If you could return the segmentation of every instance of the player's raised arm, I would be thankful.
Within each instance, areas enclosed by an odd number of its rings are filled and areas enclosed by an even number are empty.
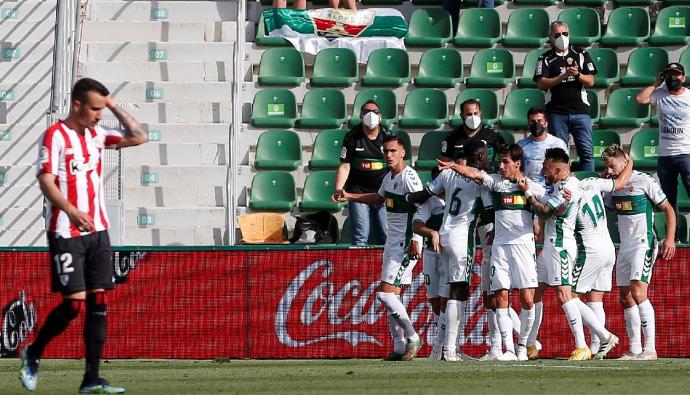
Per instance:
[[[117,105],[112,98],[108,96],[106,99],[106,106],[118,120],[124,129],[125,133],[117,146],[120,148],[139,145],[148,141],[148,134],[138,121],[123,109]]]
[[[532,207],[533,211],[542,217],[547,218],[555,214],[555,210],[551,206],[546,203],[542,203],[533,193],[530,189],[526,178],[518,178],[517,182],[520,189],[525,195],[525,196]]]
[[[483,183],[483,172],[473,167],[472,167],[451,162],[445,162],[437,159],[438,166],[442,171],[447,169],[451,169],[461,175],[478,183]]]

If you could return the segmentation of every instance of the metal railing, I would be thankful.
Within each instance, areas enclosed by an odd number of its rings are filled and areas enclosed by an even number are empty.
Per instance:
[[[59,0],[57,4],[56,26],[53,65],[53,76],[51,92],[51,105],[48,118],[49,124],[55,123],[59,117],[66,115],[69,110],[71,89],[77,73],[78,51],[82,12],[82,0]]]
[[[242,126],[242,94],[243,72],[245,53],[244,49],[245,37],[246,3],[242,0],[236,0],[237,6],[236,40],[233,51],[233,55],[235,60],[233,70],[232,122],[230,133],[230,158],[228,170],[227,189],[227,196],[226,225],[228,232],[228,245],[234,245],[236,240],[236,232],[235,219],[237,215],[238,183],[237,179],[239,174],[238,169],[240,165],[239,150],[239,136]]]

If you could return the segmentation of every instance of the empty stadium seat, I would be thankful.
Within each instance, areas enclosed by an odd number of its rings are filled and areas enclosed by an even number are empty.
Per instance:
[[[580,45],[589,47],[601,38],[601,29],[599,15],[596,9],[583,7],[579,8],[567,8],[560,13],[558,20],[562,21],[567,23],[569,30],[569,40],[571,45]]]
[[[516,141],[515,136],[512,132],[503,130],[500,130],[496,132],[499,133],[503,139],[506,145],[511,145],[515,143]]]
[[[658,75],[665,67],[669,62],[668,52],[664,48],[652,47],[636,48],[630,53],[627,64],[627,70],[625,75],[621,78],[620,82],[621,86],[628,87],[642,87],[654,84]]]
[[[595,124],[599,122],[600,118],[600,106],[598,97],[595,91],[591,90],[587,90],[587,95],[588,101],[590,105],[590,116],[592,119],[592,123]]]
[[[462,82],[463,72],[463,67],[460,52],[449,48],[437,48],[428,50],[422,55],[417,76],[414,81],[415,85],[419,87],[453,88],[458,84]]]
[[[274,46],[291,47],[291,43],[283,37],[271,37],[266,34],[265,23],[264,19],[263,14],[259,17],[259,21],[257,27],[256,37],[255,41],[257,45],[262,46]]]
[[[573,173],[577,179],[582,180],[586,178],[590,178],[592,177],[597,178],[600,176],[598,172],[592,171],[574,171]]]
[[[273,211],[286,212],[290,211],[294,208],[296,201],[296,197],[295,182],[293,176],[289,172],[277,171],[261,171],[255,175],[252,181],[249,205],[250,209],[254,211]]]
[[[432,181],[431,171],[416,171],[419,176],[419,177],[422,182],[422,186],[425,187]]]
[[[659,133],[657,128],[647,128],[639,131],[632,136],[630,147],[630,156],[633,161],[635,170],[655,170],[657,167],[657,161],[659,150]]]
[[[317,135],[313,144],[313,151],[312,156],[309,162],[309,167],[311,170],[334,169],[338,167],[340,163],[340,155],[344,138],[348,131],[343,129],[330,129],[321,131]]]
[[[592,130],[593,151],[592,149],[595,167],[597,169],[603,169],[604,166],[601,158],[601,154],[605,149],[614,144],[621,145],[620,135],[616,131],[610,130]],[[579,159],[577,162],[579,163]]]
[[[344,123],[347,117],[345,98],[341,90],[333,88],[317,88],[307,91],[303,99],[301,115],[298,122],[300,127],[305,128],[338,128]]]
[[[339,203],[332,203],[331,198],[335,190],[335,171],[317,171],[311,173],[306,177],[304,185],[302,198],[299,204],[300,210],[309,211],[318,211],[323,210],[331,212],[335,212],[339,211],[345,206],[345,202]]]
[[[602,127],[635,127],[639,126],[650,119],[650,106],[638,104],[635,98],[640,89],[628,88],[622,88],[613,91],[608,98],[606,109],[606,114],[601,118],[599,122]]]
[[[493,91],[488,89],[472,88],[461,90],[456,98],[453,118],[450,121],[450,125],[455,126],[460,126],[464,123],[461,117],[461,104],[468,99],[476,99],[480,104],[480,108],[482,115],[482,122],[491,125],[495,124],[499,120],[498,101],[497,94]]]
[[[519,129],[523,129],[527,127],[527,112],[532,107],[544,107],[544,92],[538,89],[527,88],[525,89],[512,90],[506,97],[503,115],[500,121],[501,128]]]
[[[262,55],[259,68],[258,81],[259,85],[266,86],[273,85],[294,86],[298,86],[304,81],[305,73],[304,61],[300,52],[293,48],[272,48],[265,51]]]
[[[302,150],[299,136],[294,131],[284,130],[273,130],[264,132],[259,136],[256,148],[255,167],[262,170],[295,170],[302,164]]]
[[[327,48],[318,52],[314,60],[313,71],[310,81],[312,86],[349,86],[356,82],[359,78],[359,68],[355,54],[351,50],[344,48]]]
[[[410,81],[411,75],[409,57],[407,51],[401,49],[391,48],[380,48],[372,52],[368,59],[365,74],[362,78],[362,85],[367,86],[401,86],[405,83]]]
[[[460,13],[457,31],[453,41],[456,46],[461,47],[475,47],[479,48],[492,47],[501,40],[501,24],[498,12],[492,8],[470,8],[464,10]]]
[[[405,41],[406,45],[415,47],[441,47],[451,40],[453,33],[451,18],[446,10],[437,8],[429,9],[418,9],[414,11],[410,17],[408,31]]]
[[[431,131],[424,134],[420,143],[418,157],[414,167],[418,170],[429,170],[436,166],[436,160],[439,156],[441,152],[442,144],[446,137],[448,136],[449,132],[437,131]]]
[[[607,0],[564,0],[565,4],[567,7],[584,5],[583,6],[595,7],[602,6],[606,3]]]
[[[251,125],[259,127],[294,127],[297,116],[297,108],[295,96],[290,90],[284,89],[264,89],[257,92],[253,100],[252,107]]]
[[[527,53],[523,62],[523,67],[522,76],[517,79],[518,86],[521,88],[537,88],[537,83],[533,79],[537,64],[538,59],[541,55],[549,50],[549,48],[538,48],[534,49]]]
[[[597,74],[595,75],[594,86],[596,88],[606,88],[619,81],[620,77],[619,66],[617,55],[613,49],[607,48],[594,48],[588,51],[592,59],[597,70]]]
[[[690,42],[690,7],[678,7],[670,7],[661,9],[657,16],[654,31],[649,40],[650,45],[659,46],[680,45],[684,45]]]
[[[649,38],[650,32],[650,18],[646,9],[633,7],[624,7],[614,9],[609,15],[605,34],[601,37],[600,44],[606,46],[638,46]]]
[[[686,217],[682,214],[677,213],[676,218],[676,239],[682,243],[688,243],[688,225]],[[666,236],[666,219],[664,213],[656,213],[654,217],[654,226],[656,230],[657,236],[660,241],[664,240]]]
[[[448,121],[448,106],[446,96],[444,92],[439,90],[427,88],[421,88],[409,92],[405,101],[403,113],[399,123],[401,127],[410,127],[414,128],[431,127],[439,127]]]
[[[549,41],[548,37],[549,33],[549,19],[548,14],[544,9],[530,8],[524,9],[514,9],[510,14],[506,33],[503,38],[502,44],[507,47],[540,47]]]
[[[398,121],[398,108],[396,98],[394,92],[387,89],[370,88],[359,91],[355,99],[353,107],[353,112],[349,122],[350,126],[355,126],[361,123],[360,116],[360,111],[363,104],[371,99],[378,104],[382,117],[382,124],[387,127],[389,127]]]
[[[505,49],[490,48],[477,51],[473,58],[471,67],[470,76],[465,79],[466,86],[470,88],[503,88],[512,83],[515,79],[515,67],[511,53]]]

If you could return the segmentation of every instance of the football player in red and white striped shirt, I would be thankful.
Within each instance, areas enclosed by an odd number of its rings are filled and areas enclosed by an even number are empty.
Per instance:
[[[88,393],[122,393],[125,389],[111,386],[99,376],[100,357],[106,334],[106,305],[105,290],[114,288],[110,243],[107,231],[109,224],[105,208],[102,176],[103,166],[102,162],[103,150],[139,145],[147,141],[147,133],[136,120],[115,104],[104,85],[92,79],[83,78],[73,86],[71,108],[68,117],[49,127],[39,142],[39,158],[37,166],[37,176],[40,187],[47,201],[46,227],[51,259],[53,291],[60,291],[64,301],[48,315],[34,342],[21,351],[20,379],[27,390],[35,390],[39,359],[48,343],[66,329],[85,304],[86,310],[85,330],[86,360],[85,374],[79,392]],[[125,130],[109,129],[98,125],[104,108],[110,109]]]

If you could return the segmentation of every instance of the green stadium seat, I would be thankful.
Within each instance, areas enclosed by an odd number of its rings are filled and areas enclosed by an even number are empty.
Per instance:
[[[448,118],[448,106],[446,96],[444,92],[439,90],[427,88],[421,88],[409,92],[405,101],[403,113],[399,123],[401,127],[421,128],[426,127],[439,127],[447,122]]]
[[[628,88],[622,88],[613,91],[608,98],[606,109],[606,114],[601,118],[599,122],[602,127],[637,127],[650,120],[650,106],[638,104],[635,98],[640,89]]]
[[[630,156],[634,163],[634,168],[638,170],[650,170],[655,171],[657,167],[657,161],[659,150],[659,133],[657,128],[647,128],[639,131],[633,135],[630,145]]]
[[[381,48],[373,51],[369,56],[366,69],[365,74],[362,78],[362,85],[367,86],[394,86],[399,87],[403,84],[410,81],[411,77],[411,71],[409,59],[407,51],[401,49],[391,48]]]
[[[605,149],[614,144],[621,145],[620,135],[616,131],[610,130],[592,130],[593,152],[593,156],[596,169],[603,169],[604,165],[601,158],[601,154]]]
[[[648,47],[644,48],[636,48],[630,53],[627,64],[627,70],[625,75],[621,78],[620,82],[621,86],[628,87],[642,87],[654,84],[658,75],[665,67],[669,62],[668,52],[664,48],[654,47]]]
[[[449,121],[451,126],[461,126],[463,123],[461,116],[461,104],[468,99],[475,99],[480,103],[480,107],[482,114],[482,122],[486,124],[492,125],[498,122],[499,116],[498,98],[495,92],[489,89],[472,88],[461,90],[456,98],[453,118]]]
[[[254,211],[268,211],[289,212],[294,208],[296,201],[296,197],[295,182],[293,176],[289,172],[277,171],[261,171],[255,175],[252,181],[249,205],[250,209]]]
[[[503,130],[498,130],[500,131],[497,131],[503,138],[506,145],[510,145],[515,143],[516,141],[515,136],[512,132]],[[525,116],[526,118],[526,114],[525,112]]]
[[[537,88],[537,83],[533,79],[537,64],[538,59],[541,55],[549,50],[549,48],[539,48],[529,51],[526,56],[523,63],[523,67],[522,76],[517,79],[518,86],[521,88]]]
[[[462,47],[466,47],[485,48],[492,47],[501,40],[501,24],[498,12],[492,8],[469,8],[462,11],[459,16],[457,32],[453,40],[455,46]]]
[[[261,170],[295,170],[302,164],[302,150],[299,137],[294,131],[284,130],[273,130],[264,132],[259,136],[256,148],[255,167]]]
[[[483,49],[476,52],[473,58],[471,67],[470,76],[466,78],[465,84],[469,88],[505,88],[515,80],[515,67],[511,53],[505,49],[500,49],[492,48],[490,49]]]
[[[289,89],[264,89],[257,92],[253,100],[252,107],[251,125],[258,127],[266,127],[289,128],[294,127],[297,116],[297,108],[295,96]]]
[[[389,127],[398,121],[398,108],[396,98],[394,92],[388,89],[368,88],[360,91],[355,98],[352,115],[349,122],[350,126],[355,126],[361,123],[360,116],[360,110],[363,104],[369,100],[375,101],[379,106],[382,116],[382,124],[387,127]]]
[[[657,127],[659,126],[659,121],[658,116],[655,115],[651,117],[649,122],[650,126]]]
[[[309,168],[312,170],[335,169],[339,166],[340,162],[339,158],[344,138],[348,131],[344,129],[328,129],[318,133],[313,144],[313,151],[312,156],[309,162]]]
[[[531,88],[513,90],[506,96],[503,115],[500,121],[501,128],[520,129],[524,129],[528,126],[527,117],[527,112],[532,107],[543,107],[545,99],[543,91]]]
[[[679,6],[675,7],[662,8],[657,16],[654,31],[649,39],[650,45],[659,46],[684,45],[690,42],[690,7],[684,6]]]
[[[416,86],[422,87],[452,88],[462,82],[463,72],[463,67],[460,52],[449,48],[437,48],[428,50],[422,55],[419,65],[419,70],[414,82]]]
[[[264,15],[260,15],[257,27],[256,38],[255,43],[260,46],[285,47],[291,47],[292,45],[289,41],[282,37],[273,37],[266,34],[265,22],[263,16]]]
[[[529,8],[523,9],[514,9],[510,14],[506,32],[503,38],[502,45],[508,47],[541,47],[549,41],[548,37],[549,33],[549,20],[548,13],[543,9]]]
[[[404,158],[403,158],[407,165],[412,165],[412,148],[411,139],[409,135],[406,131],[400,130],[391,130],[391,133],[401,138],[403,145],[405,149],[405,154]]]
[[[608,0],[564,0],[565,4],[567,7],[576,6],[585,6],[594,7],[603,6],[606,2]]]
[[[688,225],[686,217],[683,214],[677,213],[676,218],[676,239],[682,243],[688,244]],[[654,220],[654,226],[659,240],[662,241],[666,236],[666,219],[664,213],[655,213]]]
[[[303,128],[338,128],[344,123],[347,117],[345,98],[341,90],[333,88],[315,88],[310,90],[305,94],[302,105],[301,117],[298,122],[299,126]]]
[[[556,5],[556,4],[558,0],[513,0],[513,4],[517,6],[535,5],[539,5],[546,6]]]
[[[422,183],[423,187],[426,187],[432,180],[431,171],[417,171],[418,174]]]
[[[590,116],[592,119],[592,123],[595,124],[599,122],[600,118],[600,106],[598,97],[595,91],[591,90],[587,90],[587,95],[588,101],[590,105]]]
[[[641,6],[649,6],[653,4],[655,0],[613,0],[615,7]]]
[[[582,180],[586,178],[590,178],[594,177],[596,178],[600,176],[600,174],[594,171],[574,171],[573,173],[577,179]]]
[[[293,48],[272,48],[265,51],[262,55],[259,68],[258,81],[259,85],[264,86],[273,86],[277,85],[290,86],[298,86],[304,81],[305,73],[304,61],[300,52]]]
[[[681,63],[686,71],[686,73],[690,73],[690,49],[686,48],[681,54],[679,59],[679,63]],[[690,79],[686,79],[684,86],[690,86]]]
[[[408,33],[405,39],[405,45],[415,47],[442,47],[452,39],[453,31],[451,17],[446,10],[438,8],[432,8],[428,9],[416,9],[412,14],[409,21]]]
[[[332,203],[331,198],[335,190],[335,171],[318,171],[310,173],[306,178],[304,185],[302,198],[299,204],[300,210],[307,211],[319,211],[323,210],[331,212],[338,212],[344,207],[346,203]]]
[[[594,88],[606,88],[619,81],[620,78],[619,65],[616,52],[612,49],[608,48],[593,48],[588,51],[592,59],[597,70],[597,74],[595,75]]]
[[[443,0],[411,0],[412,4],[417,5],[441,5],[443,4]]]
[[[646,9],[633,7],[623,7],[614,9],[609,15],[605,33],[600,40],[600,45],[613,47],[622,46],[638,46],[649,38],[650,32],[650,18]]]
[[[436,161],[441,153],[442,143],[448,135],[450,133],[446,131],[431,131],[424,134],[420,143],[418,157],[414,167],[418,170],[429,170],[436,166],[437,162]]]
[[[621,242],[620,238],[620,234],[618,228],[618,217],[615,211],[607,211],[607,220],[608,230],[613,243],[618,244]]]
[[[364,5],[401,5],[403,1],[404,0],[361,0],[361,4]]]
[[[478,0],[466,0],[464,2],[468,8],[473,7],[478,7]],[[495,7],[497,7],[506,3],[509,0],[495,0],[494,3]],[[462,11],[466,11],[466,9]]]
[[[679,211],[686,211],[690,210],[690,197],[685,187],[682,182],[680,175],[677,181],[678,183],[677,205]]]
[[[570,35],[569,40],[571,45],[587,46],[588,47],[599,40],[601,36],[601,26],[598,12],[593,8],[582,7],[578,8],[567,8],[560,13],[558,20],[566,22],[568,26]]]
[[[318,52],[314,60],[313,71],[310,81],[312,86],[349,86],[356,82],[359,78],[359,68],[355,54],[351,50],[344,48],[327,48]]]

